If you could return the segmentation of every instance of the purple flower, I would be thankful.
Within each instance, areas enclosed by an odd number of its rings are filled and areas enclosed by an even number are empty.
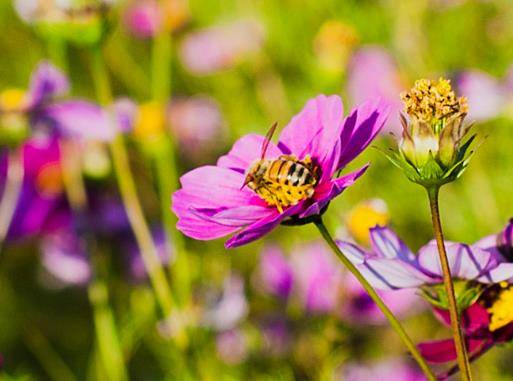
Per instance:
[[[284,299],[288,298],[292,289],[294,279],[292,267],[287,261],[279,247],[273,246],[265,249],[260,257],[259,279],[262,283],[264,289],[268,292]]]
[[[264,31],[262,25],[258,22],[254,20],[241,20],[231,23],[210,27],[193,33],[186,37],[180,48],[180,55],[182,62],[188,71],[196,75],[206,75],[215,73],[232,67],[249,56],[254,55],[260,50],[264,40]]]
[[[155,0],[145,0],[141,1],[135,1],[130,4],[126,10],[123,17],[125,26],[135,37],[142,38],[151,38],[157,33],[162,23],[162,14],[157,1]]]
[[[339,305],[342,280],[342,272],[337,260],[324,244],[320,243],[314,243],[309,245],[297,247],[292,252],[291,261],[294,272],[294,277],[296,284],[299,297],[306,310],[313,313],[325,313],[334,311]]]
[[[0,116],[4,117],[8,116],[22,118],[26,118],[32,129],[43,131],[50,129],[52,134],[56,133],[65,137],[100,140],[105,141],[112,139],[115,133],[108,112],[97,105],[89,102],[78,100],[64,100],[60,99],[70,90],[68,80],[62,72],[44,60],[37,67],[32,74],[28,91],[23,96],[16,99],[11,98],[9,102],[0,102]]]
[[[502,112],[506,102],[506,93],[503,85],[499,80],[484,72],[476,70],[471,70],[461,73],[457,78],[456,83],[460,93],[467,98],[469,113],[468,117],[472,120],[479,121],[485,121],[496,117]]]
[[[492,280],[478,297],[476,302],[464,310],[462,317],[462,327],[471,359],[475,360],[489,349],[495,345],[511,341],[513,337],[513,311],[510,307],[513,303],[513,259],[511,255],[513,251],[512,240],[513,222],[510,222],[503,231],[498,234],[486,237],[474,244],[496,257],[497,265],[490,270],[487,278]],[[456,353],[453,340],[448,339],[425,342],[419,345],[422,355],[429,361],[435,363],[444,363],[456,360]],[[445,325],[450,326],[450,319],[448,310],[434,307],[434,313]],[[456,368],[452,368],[448,373],[454,372]]]
[[[417,288],[423,285],[434,285],[442,282],[442,272],[436,244],[433,240],[419,250],[418,255],[414,254],[392,230],[386,227],[376,227],[370,230],[371,240],[371,249],[368,253],[363,249],[349,242],[339,242],[340,247],[359,268],[362,273],[374,287],[385,290],[407,288]],[[499,282],[510,278],[513,273],[513,264],[501,263],[499,258],[495,251],[478,245],[469,245],[460,243],[446,242],[447,255],[452,274],[455,278],[487,284]]]
[[[344,274],[341,287],[342,291],[341,318],[353,324],[361,324],[366,325],[371,324],[376,325],[387,324],[388,321],[381,311],[353,275],[348,272]],[[403,289],[399,290],[378,290],[378,293],[384,302],[397,317],[404,317],[420,311],[424,306],[422,300],[418,295],[418,291],[414,289]]]
[[[26,142],[22,148],[23,152],[24,176],[21,190],[16,208],[7,235],[7,239],[12,240],[25,239],[41,233],[52,231],[70,218],[65,202],[62,183],[59,145],[56,138],[49,139],[32,139]],[[0,188],[4,187],[7,162],[4,157],[1,164]]]
[[[351,363],[345,365],[342,371],[341,380],[348,381],[367,381],[371,380],[390,381],[422,381],[426,379],[419,370],[403,360],[397,359],[387,359],[373,364]]]
[[[382,132],[393,132],[399,134],[401,130],[401,124],[399,118],[399,114],[403,107],[399,95],[405,88],[401,80],[397,66],[390,54],[383,48],[375,46],[368,46],[360,49],[353,55],[349,64],[347,89],[352,102],[358,104],[370,98],[379,97],[383,99],[389,104],[391,109],[390,114],[391,115]]]
[[[328,96],[321,95],[308,101],[304,109],[283,129],[277,144],[270,142],[265,159],[274,160],[284,155],[302,160],[310,158],[317,173],[317,179],[312,196],[298,200],[296,204],[285,208],[281,213],[276,206],[269,205],[256,193],[244,184],[248,170],[259,160],[265,138],[259,135],[246,135],[237,141],[230,152],[219,159],[216,166],[202,166],[180,177],[182,188],[173,194],[173,210],[179,219],[177,228],[189,237],[201,240],[209,240],[237,233],[224,244],[228,248],[240,246],[255,240],[268,233],[286,219],[293,217],[301,219],[318,214],[338,195],[365,172],[367,165],[354,172],[339,178],[332,178],[361,152],[366,148],[385,123],[388,108],[378,101],[369,101],[352,111],[349,116],[344,118],[342,102],[338,96]]]
[[[288,350],[292,341],[291,333],[286,321],[277,317],[264,322],[261,327],[263,342],[263,347],[265,354],[278,357],[284,355]]]

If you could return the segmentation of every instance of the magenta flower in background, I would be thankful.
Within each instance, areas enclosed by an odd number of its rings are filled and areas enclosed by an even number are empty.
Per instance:
[[[405,361],[400,359],[386,359],[376,363],[371,364],[363,363],[350,363],[344,366],[341,372],[341,378],[336,378],[345,381],[368,381],[372,380],[389,381],[424,381],[425,377],[417,368]]]
[[[232,330],[225,331],[218,334],[216,340],[216,349],[218,357],[227,364],[236,365],[244,361],[248,354],[248,340],[242,330],[238,329],[230,329]]]
[[[307,245],[298,246],[292,250],[291,262],[294,273],[294,278],[298,295],[304,307],[308,312],[315,313],[326,313],[335,311],[340,304],[342,274],[342,270],[338,264],[336,257],[328,250],[324,244],[320,242]]]
[[[348,242],[339,242],[340,247],[357,266],[361,272],[374,287],[384,290],[390,290],[406,288],[417,288],[424,285],[432,285],[442,283],[442,271],[435,241],[430,242],[419,250],[416,256],[391,229],[384,227],[371,228],[371,251],[367,252],[362,248]],[[483,247],[479,243],[472,245],[450,242],[446,242],[446,247],[451,273],[454,278],[486,284],[496,283],[510,278],[513,273],[513,263],[504,263],[496,251]]]
[[[219,25],[207,28],[191,33],[185,38],[180,47],[180,57],[183,64],[188,71],[196,75],[207,75],[231,68],[237,64],[260,51],[264,42],[265,32],[261,23],[255,20],[250,19],[246,20],[240,20],[226,24]]]
[[[359,104],[370,98],[379,97],[390,105],[390,116],[381,133],[393,132],[399,135],[401,131],[401,124],[399,118],[399,114],[403,107],[400,97],[400,93],[406,89],[401,80],[397,65],[391,55],[383,48],[376,46],[367,46],[359,49],[352,57],[349,63],[348,70],[347,88],[348,94],[353,104]]]
[[[129,248],[130,255],[129,264],[130,276],[135,281],[143,281],[147,279],[147,272],[139,249],[135,242]],[[169,264],[173,256],[172,248],[167,239],[165,232],[161,229],[153,229],[152,234],[153,239],[156,246],[158,255],[161,263],[165,266]]]
[[[201,240],[211,240],[235,233],[224,245],[228,248],[240,246],[256,240],[271,231],[283,221],[292,217],[300,219],[319,214],[331,201],[365,172],[367,165],[347,175],[337,178],[332,178],[367,147],[385,123],[389,108],[378,101],[367,101],[344,118],[342,102],[338,96],[329,96],[321,95],[307,102],[304,108],[282,131],[277,144],[270,143],[265,158],[272,160],[282,155],[294,155],[300,160],[310,156],[314,165],[318,172],[318,179],[311,197],[302,199],[295,205],[285,208],[281,214],[275,206],[270,206],[252,190],[247,187],[243,187],[247,171],[260,157],[264,140],[263,136],[253,134],[244,136],[237,141],[230,152],[219,159],[216,166],[203,166],[189,172],[180,178],[182,188],[173,194],[172,208],[179,219],[176,227],[189,237]]]
[[[260,256],[260,261],[258,281],[262,286],[265,291],[281,298],[286,299],[290,295],[294,281],[294,276],[292,267],[284,256],[280,248],[275,246],[265,247],[263,252]]]
[[[22,148],[23,152],[24,176],[21,190],[18,201],[7,235],[7,240],[22,240],[46,232],[51,232],[65,221],[69,221],[69,216],[66,212],[67,207],[64,196],[61,174],[60,153],[58,141],[54,138],[33,138],[25,143]],[[5,186],[5,175],[7,167],[7,158],[3,155],[0,172],[0,190]]]
[[[456,82],[459,93],[467,98],[469,111],[468,118],[475,121],[485,121],[496,117],[501,114],[506,102],[506,93],[505,86],[496,78],[484,72],[476,70],[468,70],[458,75]]]
[[[132,1],[128,6],[123,15],[123,21],[127,30],[132,33],[135,37],[142,38],[151,38],[157,33],[163,22],[163,16],[157,0],[140,0],[138,1]]]

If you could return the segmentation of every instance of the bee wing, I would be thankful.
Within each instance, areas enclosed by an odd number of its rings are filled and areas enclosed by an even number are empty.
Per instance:
[[[274,133],[276,130],[278,124],[276,121],[271,127],[267,133],[264,140],[262,147],[261,154],[261,159],[265,159],[264,158],[270,142]]]

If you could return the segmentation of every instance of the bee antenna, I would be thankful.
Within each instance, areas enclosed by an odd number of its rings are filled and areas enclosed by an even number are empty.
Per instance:
[[[264,159],[266,152],[268,148],[273,135],[278,125],[278,124],[276,121],[271,127],[267,133],[266,135],[262,146],[261,159]]]

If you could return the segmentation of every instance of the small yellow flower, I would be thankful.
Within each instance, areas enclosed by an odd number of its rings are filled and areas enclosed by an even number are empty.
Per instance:
[[[351,210],[346,219],[346,223],[350,234],[359,242],[365,244],[369,244],[370,239],[369,236],[369,230],[377,225],[384,226],[391,220],[386,205],[383,200],[377,199],[374,199],[362,202],[357,205]]]
[[[12,88],[5,90],[0,93],[0,110],[7,112],[13,112],[18,111],[24,106],[26,99],[26,92],[21,89],[15,88]]]
[[[332,71],[343,71],[350,53],[353,48],[359,41],[356,30],[351,26],[336,20],[329,20],[322,25],[314,41],[314,50],[318,58],[320,65],[326,69]]]
[[[159,140],[165,132],[166,126],[166,111],[164,105],[155,101],[140,104],[138,111],[133,131],[134,137],[139,141],[145,143],[151,143]]]

